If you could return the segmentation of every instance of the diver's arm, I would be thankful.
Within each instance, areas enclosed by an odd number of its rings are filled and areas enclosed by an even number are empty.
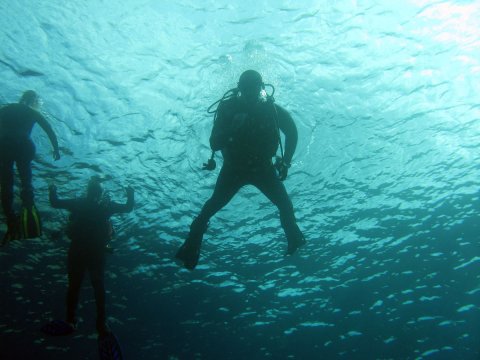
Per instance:
[[[6,125],[4,124],[3,123],[3,119],[2,119],[5,115],[8,105],[0,105],[0,137],[2,137],[8,135],[9,132],[8,129],[5,129]]]
[[[114,202],[110,202],[109,207],[109,212],[110,214],[119,213],[126,213],[132,211],[135,203],[134,200],[134,192],[133,188],[129,187],[126,188],[127,198],[127,203],[125,204],[119,204]]]
[[[60,155],[59,151],[58,142],[56,135],[53,130],[51,126],[48,122],[40,113],[35,111],[37,115],[36,117],[36,121],[45,132],[49,138],[54,150],[54,159],[56,160],[60,159]]]
[[[277,112],[279,129],[284,133],[285,137],[285,147],[284,160],[287,165],[290,165],[296,148],[298,139],[298,135],[297,128],[290,114],[286,110],[279,106],[275,105]]]
[[[214,123],[209,141],[210,141],[210,146],[213,151],[221,150],[226,147],[229,141],[229,132],[227,129],[226,122],[227,118],[226,105],[220,102],[216,118]]]
[[[74,208],[75,206],[76,200],[72,199],[59,199],[57,194],[56,187],[55,185],[51,185],[49,188],[49,197],[50,203],[53,208],[70,210]]]
[[[5,106],[1,105],[0,106],[0,136],[2,136],[3,135],[2,126],[3,128],[2,123],[2,117],[4,116],[4,112]]]

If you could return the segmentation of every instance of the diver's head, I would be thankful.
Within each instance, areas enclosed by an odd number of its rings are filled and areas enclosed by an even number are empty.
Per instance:
[[[19,101],[19,103],[23,104],[36,109],[39,107],[40,103],[38,94],[34,91],[32,90],[26,90],[22,95]]]
[[[88,183],[87,190],[87,198],[90,200],[94,201],[98,201],[102,198],[103,192],[103,187],[102,189],[100,178],[96,176],[92,176]]]
[[[241,74],[238,83],[238,88],[240,92],[241,96],[246,102],[251,103],[255,103],[259,101],[261,97],[261,92],[264,87],[264,84],[261,75],[257,71],[251,70],[247,70]]]

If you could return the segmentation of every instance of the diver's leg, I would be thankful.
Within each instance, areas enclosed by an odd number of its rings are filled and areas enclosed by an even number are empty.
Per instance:
[[[13,208],[13,202],[14,172],[14,164],[13,160],[6,158],[0,160],[0,188],[2,208],[6,219],[7,230],[0,245],[1,246],[6,245],[9,241],[21,238],[20,225],[17,217]]]
[[[192,270],[197,264],[199,256],[201,243],[209,221],[219,210],[226,206],[236,193],[244,184],[236,171],[226,166],[223,166],[216,183],[214,191],[211,197],[204,205],[199,215],[193,221],[191,225],[189,234],[185,242],[177,252],[176,257],[184,262],[185,267]]]
[[[105,298],[104,272],[105,270],[105,253],[98,253],[96,254],[92,254],[91,260],[89,266],[89,270],[92,287],[93,287],[96,304],[97,317],[96,320],[96,327],[99,334],[101,336],[105,335],[108,330],[106,323]]]
[[[8,223],[15,218],[15,214],[13,210],[13,196],[14,174],[14,170],[13,166],[14,164],[13,160],[7,159],[0,159],[0,180],[1,196],[1,200],[3,211]]]
[[[32,183],[32,178],[31,161],[22,161],[17,163],[17,168],[21,182],[22,189],[20,194],[23,206],[29,208],[34,205],[34,195]]]
[[[246,183],[241,179],[241,175],[233,169],[224,166],[221,171],[217,180],[214,191],[210,199],[206,201],[200,213],[192,223],[190,230],[191,233],[205,232],[208,223],[211,217],[212,217],[220,210],[227,205],[238,191]]]
[[[297,224],[292,203],[282,182],[278,178],[273,167],[272,167],[259,174],[252,183],[277,207],[280,213],[280,219],[282,227],[284,230],[287,238],[288,244],[287,254],[292,254],[306,242],[302,233]]]
[[[34,193],[32,183],[32,174],[31,163],[34,157],[35,153],[35,148],[32,142],[29,141],[25,143],[24,147],[21,152],[17,156],[17,168],[21,182],[22,189],[21,190],[21,197],[23,204],[23,206],[29,208],[34,205]]]
[[[68,286],[66,300],[66,321],[70,323],[75,324],[76,321],[75,316],[76,309],[78,305],[79,299],[79,294],[85,271],[86,265],[86,261],[85,256],[81,252],[71,248],[69,250],[67,262],[68,276]]]

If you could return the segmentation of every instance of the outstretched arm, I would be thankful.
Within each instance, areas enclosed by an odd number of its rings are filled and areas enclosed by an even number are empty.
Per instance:
[[[109,205],[109,210],[110,214],[119,213],[126,213],[132,211],[134,206],[134,192],[133,188],[129,187],[126,188],[127,198],[127,203],[125,204],[120,204],[113,202],[112,201]]]
[[[54,150],[54,159],[56,160],[60,159],[60,155],[59,150],[57,138],[51,126],[45,118],[38,112],[37,113],[37,119],[36,117],[37,122],[40,126],[45,132],[49,138]]]
[[[70,199],[65,199],[63,200],[58,198],[57,191],[57,189],[55,185],[51,185],[49,188],[49,198],[51,206],[54,208],[72,210],[75,206],[76,200]]]
[[[292,160],[294,153],[296,149],[298,139],[298,135],[297,128],[290,114],[286,110],[279,106],[275,105],[277,112],[279,129],[284,133],[285,137],[285,146],[284,161],[288,167]]]

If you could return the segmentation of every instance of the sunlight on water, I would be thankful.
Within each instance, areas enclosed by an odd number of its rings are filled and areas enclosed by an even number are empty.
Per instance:
[[[424,359],[449,358],[476,359],[479,355],[480,249],[478,236],[480,128],[480,4],[476,1],[306,1],[180,2],[142,1],[64,3],[56,0],[47,3],[7,2],[0,3],[2,103],[15,102],[24,89],[36,89],[44,100],[42,108],[58,135],[63,157],[53,164],[48,140],[38,128],[33,133],[38,155],[33,167],[37,204],[42,214],[46,233],[44,241],[16,244],[0,251],[3,290],[0,332],[14,349],[34,347],[43,358],[60,359],[68,352],[89,358],[94,307],[91,292],[82,292],[82,329],[69,345],[36,339],[35,330],[45,319],[63,314],[67,239],[50,241],[66,222],[66,214],[48,206],[47,185],[54,181],[65,197],[83,196],[86,179],[95,174],[102,176],[114,201],[124,202],[123,187],[130,183],[136,189],[137,205],[133,214],[113,218],[117,234],[107,268],[108,311],[127,358],[232,359],[259,358],[347,358]],[[299,130],[299,142],[286,185],[309,244],[293,257],[284,258],[286,243],[275,208],[254,187],[246,187],[210,222],[198,268],[193,273],[180,268],[172,258],[188,231],[188,225],[212,192],[218,172],[204,172],[200,168],[210,155],[208,140],[213,121],[206,108],[236,84],[239,74],[251,67],[261,72],[266,82],[274,85],[276,102],[291,111]]]

